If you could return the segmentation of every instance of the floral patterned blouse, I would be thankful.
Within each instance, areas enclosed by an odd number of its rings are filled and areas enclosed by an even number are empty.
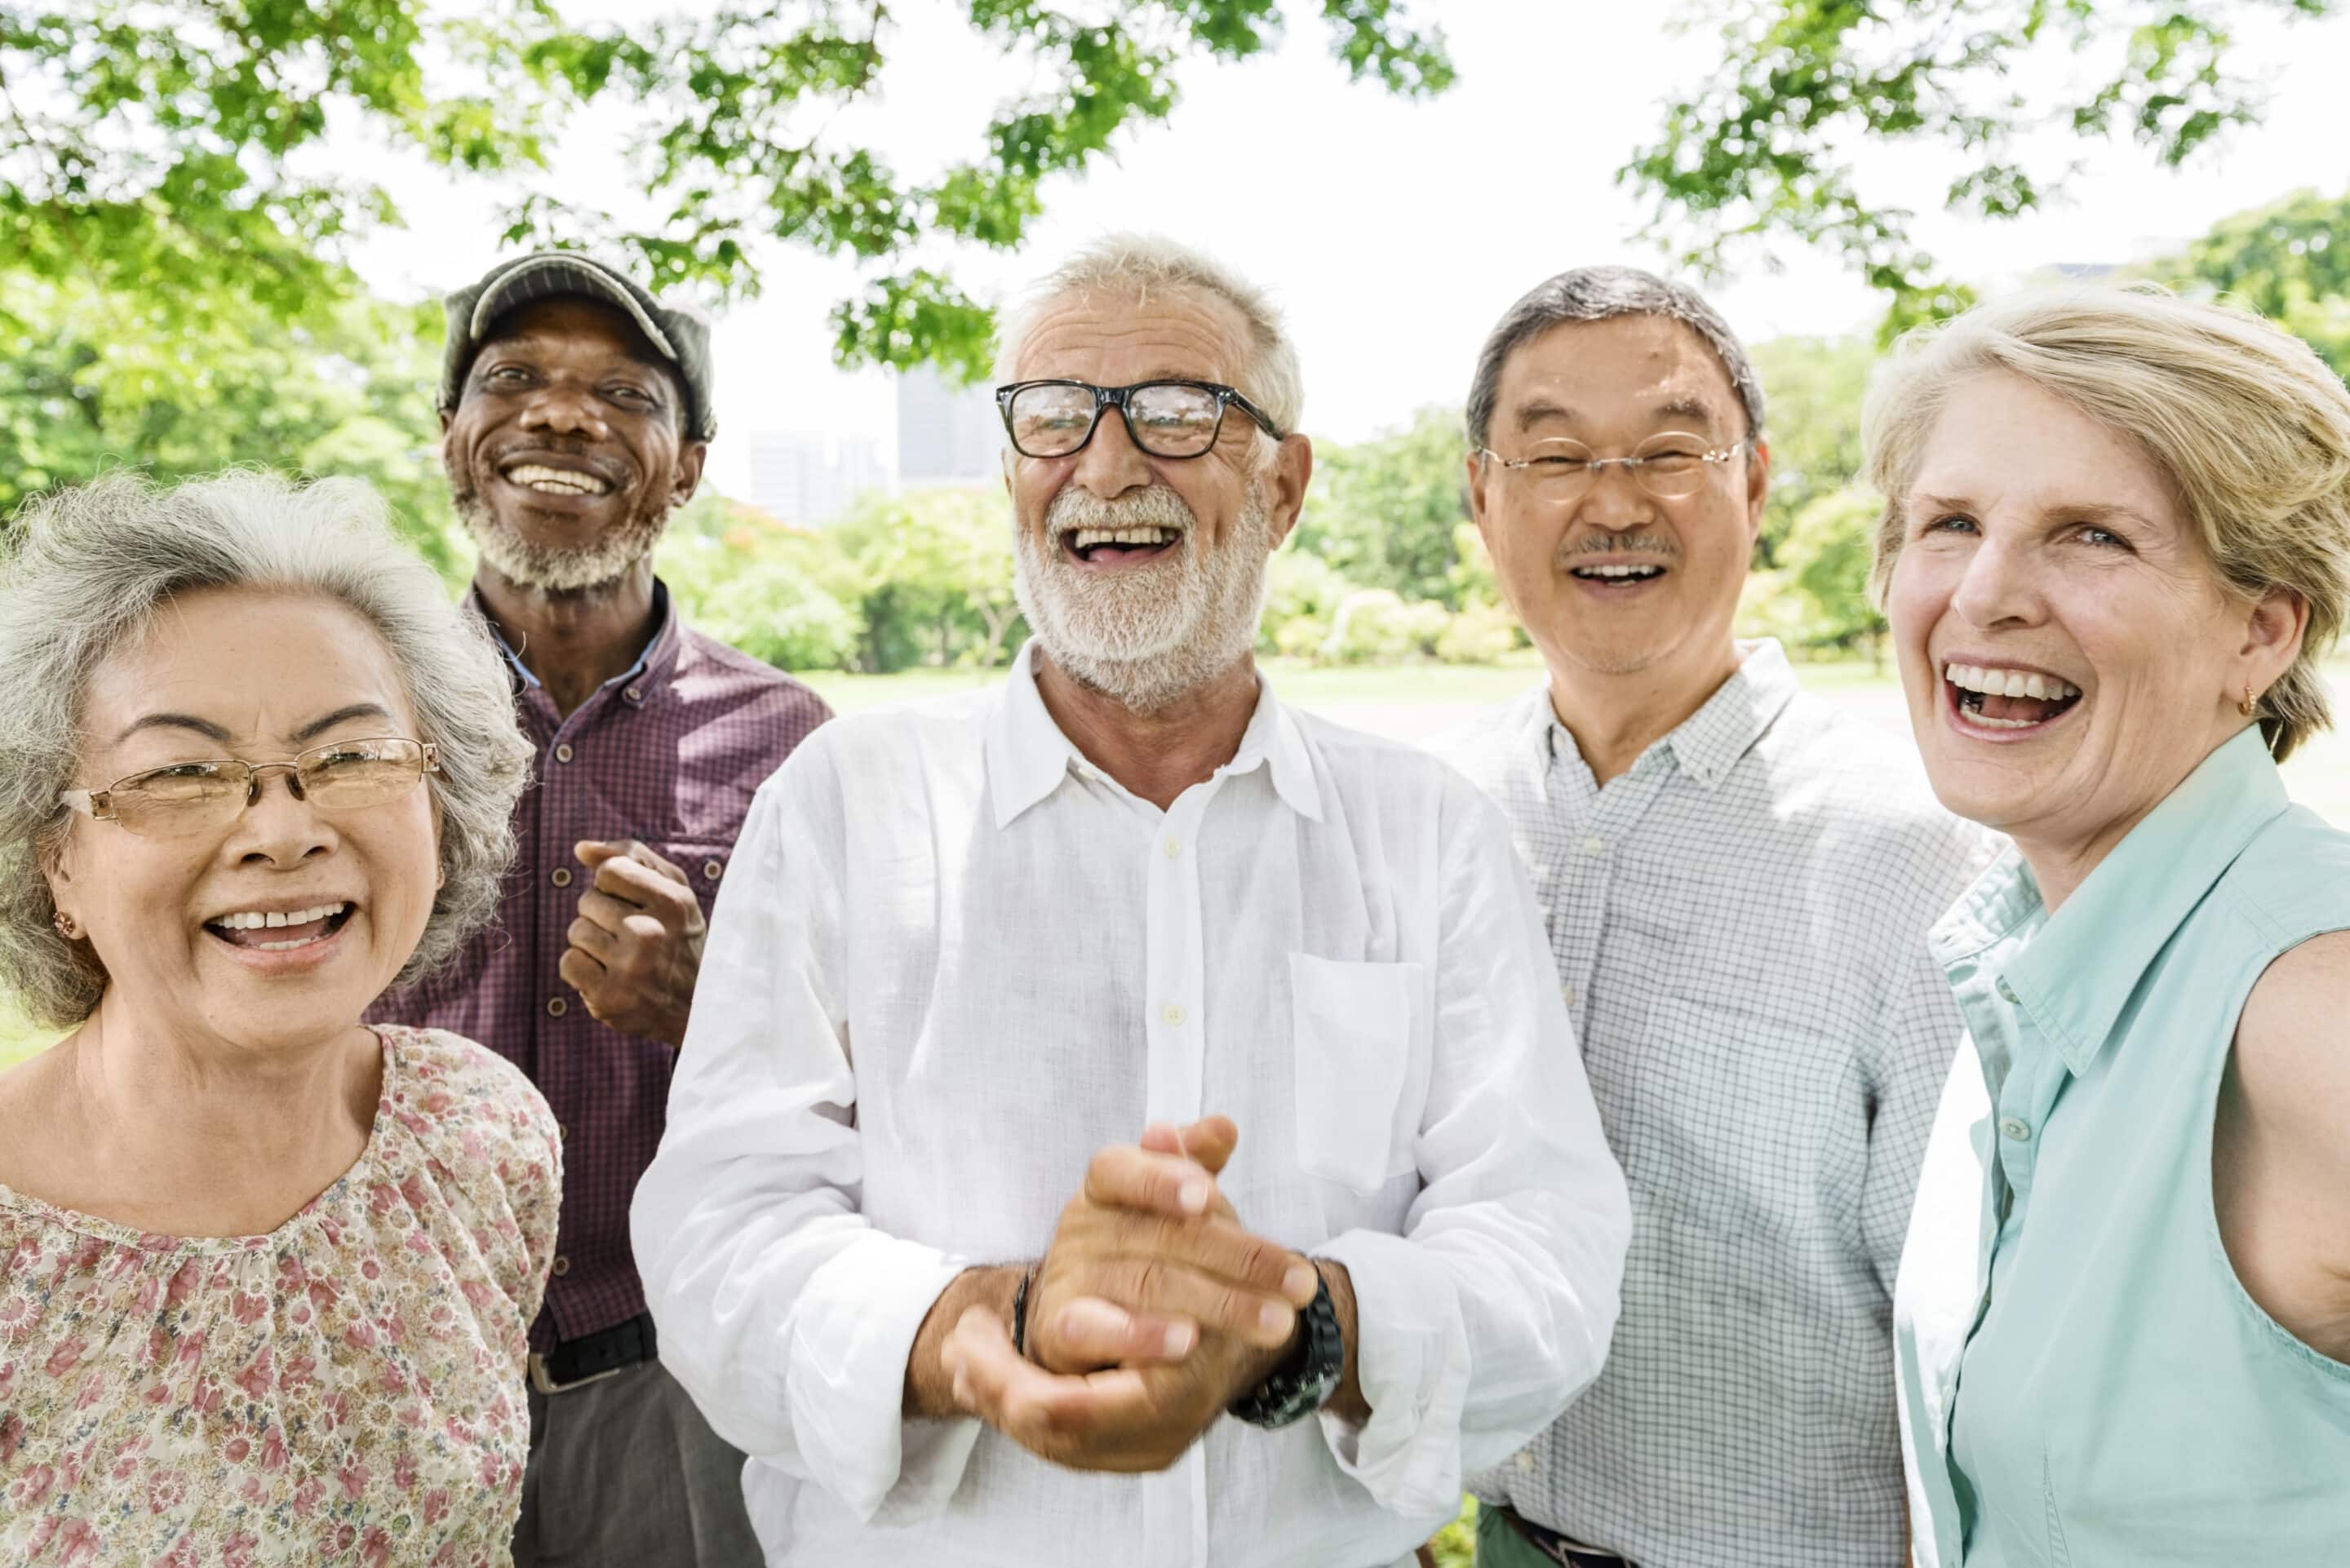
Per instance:
[[[0,1563],[73,1568],[254,1568],[279,1564],[415,1568],[507,1563],[529,1438],[524,1380],[526,1334],[550,1274],[560,1192],[558,1131],[543,1099],[515,1066],[453,1033],[384,1026],[382,1093],[371,1134],[356,1165],[270,1235],[199,1240],[149,1234],[0,1189]]]

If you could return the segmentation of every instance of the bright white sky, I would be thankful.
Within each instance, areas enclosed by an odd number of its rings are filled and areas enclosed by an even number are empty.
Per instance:
[[[995,298],[1074,245],[1107,228],[1152,228],[1205,246],[1274,291],[1285,306],[1306,372],[1306,428],[1325,439],[1354,441],[1404,421],[1419,406],[1459,402],[1482,335],[1522,290],[1563,267],[1609,260],[1660,266],[1660,252],[1635,237],[1645,213],[1613,175],[1634,148],[1654,139],[1667,95],[1702,80],[1720,55],[1710,26],[1676,36],[1662,23],[1669,0],[1418,0],[1419,15],[1440,14],[1461,78],[1448,95],[1415,105],[1346,81],[1314,9],[1299,2],[1285,47],[1240,67],[1193,66],[1172,119],[1124,140],[1115,163],[1047,190],[1047,211],[1023,255],[941,252],[968,287]],[[2048,263],[2129,261],[2195,235],[2223,215],[2307,185],[2335,192],[2350,182],[2340,105],[2350,66],[2350,22],[2243,26],[2244,58],[2271,76],[2275,91],[2267,119],[2173,175],[2134,147],[2049,143],[2055,158],[2085,157],[2072,202],[2012,223],[1969,223],[1933,213],[1919,233],[1960,276],[1989,283]],[[723,313],[717,337],[719,437],[709,475],[722,491],[746,493],[749,431],[795,430],[895,441],[889,379],[833,369],[825,314],[855,283],[851,268],[767,243],[764,296]],[[946,0],[898,4],[880,99],[837,122],[908,172],[921,174],[974,151],[991,108],[1028,83],[1027,69],[988,52]],[[497,254],[486,197],[422,171],[382,165],[411,227],[370,239],[356,259],[375,287],[404,298],[473,279]],[[1875,320],[1869,292],[1826,259],[1783,244],[1770,265],[1754,259],[1714,296],[1750,341],[1788,333],[1841,333]],[[1878,150],[1861,162],[1872,187],[1936,202],[1955,165],[1944,156]],[[592,139],[573,135],[556,173],[566,187],[610,204],[612,163]],[[647,0],[571,0],[567,16],[626,16]],[[2076,66],[2061,59],[2019,87],[2043,92]]]

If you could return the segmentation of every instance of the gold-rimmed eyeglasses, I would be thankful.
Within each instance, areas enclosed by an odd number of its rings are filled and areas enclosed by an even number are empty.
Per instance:
[[[1750,437],[1722,448],[1710,448],[1702,436],[1669,431],[1646,439],[1627,456],[1601,457],[1579,441],[1563,439],[1540,441],[1523,457],[1512,459],[1482,447],[1480,454],[1521,477],[1537,498],[1564,503],[1580,498],[1610,467],[1622,470],[1646,493],[1659,499],[1677,499],[1695,493],[1716,466],[1727,464],[1753,444]]]
[[[143,837],[174,837],[224,826],[259,798],[262,774],[274,771],[286,773],[290,793],[326,812],[358,810],[400,799],[427,774],[439,772],[436,745],[406,738],[387,736],[338,741],[302,752],[290,761],[256,763],[229,757],[178,763],[126,776],[100,789],[71,789],[61,792],[58,804]]]

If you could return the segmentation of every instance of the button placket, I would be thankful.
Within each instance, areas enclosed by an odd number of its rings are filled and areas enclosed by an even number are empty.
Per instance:
[[[1146,853],[1147,1113],[1150,1119],[1185,1125],[1201,1115],[1204,1064],[1204,977],[1202,971],[1203,927],[1196,849],[1199,824],[1224,778],[1221,773],[1180,794],[1156,826]]]

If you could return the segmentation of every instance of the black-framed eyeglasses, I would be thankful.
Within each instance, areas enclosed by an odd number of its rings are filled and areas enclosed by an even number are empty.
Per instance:
[[[103,788],[61,791],[59,804],[142,837],[172,837],[224,826],[259,798],[263,773],[285,771],[293,794],[327,812],[354,810],[387,803],[411,791],[426,774],[439,772],[436,745],[401,737],[374,737],[336,742],[302,752],[289,762],[252,763],[240,759],[212,759],[174,763],[126,776]]]
[[[1609,468],[1620,468],[1644,491],[1659,499],[1676,499],[1696,493],[1715,467],[1728,463],[1754,444],[1749,436],[1723,448],[1709,448],[1704,438],[1686,432],[1668,431],[1649,437],[1627,456],[1599,457],[1586,445],[1568,439],[1541,441],[1523,458],[1512,459],[1488,449],[1480,449],[1482,455],[1523,478],[1535,495],[1546,501],[1569,501],[1582,496]]]
[[[1053,379],[1015,382],[996,388],[996,399],[1014,450],[1034,459],[1073,455],[1089,443],[1105,408],[1117,408],[1136,448],[1153,456],[1178,459],[1202,456],[1215,445],[1226,406],[1235,406],[1277,441],[1284,434],[1268,415],[1233,387],[1204,381],[1165,379],[1119,387],[1102,387],[1077,380]]]

